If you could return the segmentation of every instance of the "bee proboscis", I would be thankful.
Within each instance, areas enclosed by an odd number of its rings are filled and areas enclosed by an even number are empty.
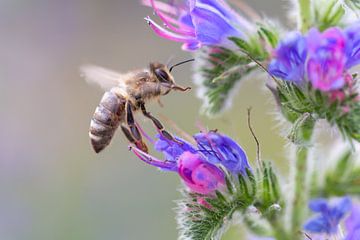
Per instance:
[[[145,103],[156,98],[158,101],[161,96],[168,94],[171,90],[186,91],[191,87],[183,87],[176,84],[171,72],[174,67],[195,60],[191,59],[176,64],[169,68],[165,65],[160,63],[150,63],[148,69],[137,70],[122,74],[111,70],[96,66],[91,65],[83,66],[81,69],[82,74],[88,82],[96,83],[106,90],[91,120],[89,134],[92,146],[95,152],[98,153],[108,146],[111,141],[116,130],[120,126],[127,139],[138,148],[147,153],[148,149],[142,138],[141,132],[136,123],[133,115],[135,111],[140,111],[153,122],[159,133],[170,140],[174,140],[171,134],[165,130],[161,122],[146,110]]]

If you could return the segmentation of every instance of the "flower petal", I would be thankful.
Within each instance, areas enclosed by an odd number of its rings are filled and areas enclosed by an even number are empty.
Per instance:
[[[188,152],[184,152],[179,159],[178,168],[178,172],[181,177],[186,185],[193,191],[202,194],[210,194],[217,190],[223,186],[225,182],[225,178],[223,173],[220,169],[213,165],[205,161],[201,155]]]
[[[230,43],[227,37],[235,37],[244,38],[244,34],[243,34],[237,30],[228,22],[226,18],[213,9],[205,8],[201,5],[200,6],[196,3],[194,8],[191,11],[192,21],[195,28],[197,39],[205,45],[225,45]]]
[[[314,212],[323,212],[328,210],[328,200],[323,198],[317,198],[319,199],[314,199],[309,202],[309,208]]]
[[[155,4],[155,2],[154,0],[150,0],[151,5],[153,8],[155,12],[161,20],[162,20],[166,27],[167,27],[173,31],[181,35],[187,36],[191,36],[194,37],[195,35],[194,31],[185,30],[180,28],[174,27],[170,21],[168,19],[168,17],[167,17],[161,13]]]
[[[154,146],[155,150],[156,150],[163,153],[166,160],[176,162],[181,154],[183,154],[185,151],[193,153],[196,153],[197,151],[191,144],[182,139],[178,137],[174,137],[178,141],[171,141],[166,138],[160,134],[159,133],[156,137],[158,138]]]
[[[307,231],[314,233],[321,233],[328,232],[328,228],[329,230],[330,228],[328,221],[322,216],[318,216],[311,219],[305,223],[304,228]]]
[[[360,22],[359,22],[355,24],[354,24],[349,27],[345,29],[345,35],[346,33],[348,43],[347,44],[347,55],[348,59],[346,65],[347,68],[350,68],[360,63]]]
[[[304,78],[305,67],[305,63],[307,55],[306,41],[300,32],[291,32],[281,41],[279,45],[275,51],[275,59],[273,59],[269,65],[269,72],[273,75],[282,79],[300,84],[303,82]]]
[[[311,29],[308,34],[307,41],[309,52],[309,58],[307,64],[307,72],[308,78],[312,84],[313,87],[322,91],[327,91],[339,89],[346,83],[343,75],[345,70],[346,57],[345,48],[345,44],[346,40],[344,35],[341,30],[341,29],[333,27],[326,30],[325,32],[321,33],[315,28]]]
[[[235,174],[246,174],[246,169],[251,169],[247,159],[246,153],[244,151],[237,143],[227,136],[216,132],[211,131],[207,133],[201,133],[194,135],[194,137],[198,144],[199,149],[203,150],[202,152],[206,157],[209,162],[214,163],[220,163],[231,172]]]

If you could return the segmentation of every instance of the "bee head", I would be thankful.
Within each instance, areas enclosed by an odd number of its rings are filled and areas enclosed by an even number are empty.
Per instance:
[[[167,66],[163,64],[159,63],[151,63],[150,66],[150,70],[152,73],[160,83],[163,83],[171,85],[174,84],[174,79],[169,70]]]
[[[163,64],[159,63],[150,63],[150,70],[151,72],[156,78],[158,80],[162,87],[166,88],[163,94],[164,96],[172,90],[185,91],[186,91],[192,88],[188,87],[182,87],[176,84],[172,75],[171,74],[172,69],[175,67],[188,62],[193,61],[194,61],[194,59],[190,59],[176,64],[170,67],[170,68]]]

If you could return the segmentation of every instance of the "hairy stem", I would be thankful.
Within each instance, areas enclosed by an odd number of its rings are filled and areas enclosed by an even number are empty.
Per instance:
[[[298,23],[298,27],[302,32],[306,32],[310,27],[311,23],[311,1],[309,0],[298,0],[300,14],[299,15],[300,18]]]
[[[295,172],[294,196],[293,203],[291,225],[291,231],[294,235],[294,239],[301,239],[301,235],[299,238],[296,238],[297,234],[301,229],[306,211],[307,202],[308,198],[308,187],[306,186],[307,160],[308,153],[308,149],[304,147],[300,147],[296,153]]]
[[[294,189],[292,206],[291,219],[291,229],[290,233],[294,238],[294,240],[302,239],[302,234],[298,234],[302,231],[302,226],[307,209],[307,203],[309,196],[310,189],[309,188],[309,181],[307,181],[308,165],[308,150],[313,133],[313,130],[315,125],[315,121],[309,113],[304,113],[299,119],[298,124],[295,124],[301,144],[297,146],[296,157],[294,163],[294,184],[293,189]]]

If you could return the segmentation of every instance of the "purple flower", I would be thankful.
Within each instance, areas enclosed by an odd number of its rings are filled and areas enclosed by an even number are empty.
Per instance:
[[[307,81],[310,82],[313,88],[326,92],[340,89],[346,84],[345,77],[347,69],[351,66],[357,64],[360,58],[358,55],[358,50],[360,47],[360,35],[355,32],[358,28],[353,27],[345,31],[335,27],[332,27],[321,33],[317,29],[312,28],[305,37],[298,32],[290,33],[279,45],[275,51],[274,58],[269,65],[269,72],[276,77],[301,85]]]
[[[174,142],[170,141],[164,137],[160,134],[157,135],[158,140],[156,141],[154,146],[155,150],[156,150],[163,153],[164,157],[167,161],[176,162],[180,155],[186,152],[196,153],[197,151],[191,144],[182,139],[177,137],[175,138],[177,142]]]
[[[246,175],[246,169],[251,169],[251,168],[248,162],[247,157],[243,149],[234,141],[230,138],[217,132],[211,131],[207,133],[199,133],[194,136],[199,148],[206,157],[209,162],[216,164],[221,164],[227,169],[234,174],[241,174]]]
[[[250,23],[231,9],[225,1],[221,0],[193,0],[173,1],[169,4],[153,0],[143,0],[143,4],[152,7],[157,15],[163,22],[166,28],[160,26],[149,17],[145,18],[156,34],[162,37],[174,41],[183,43],[182,49],[190,51],[196,50],[203,46],[214,45],[226,46],[230,44],[229,37],[246,38],[245,34],[238,29],[243,28],[251,29]]]
[[[308,51],[307,72],[308,78],[314,88],[324,91],[336,90],[343,87],[345,83],[344,74],[345,70],[346,58],[345,47],[346,39],[340,28],[330,28],[321,34],[317,29],[312,28],[309,32],[307,38]]]
[[[336,234],[338,230],[339,223],[351,209],[351,200],[349,197],[345,197],[330,203],[327,199],[321,199],[323,198],[311,200],[309,204],[309,208],[314,212],[318,214],[312,218],[305,223],[304,229],[312,233],[317,233]]]
[[[169,171],[173,171],[177,172],[187,186],[191,191],[203,194],[211,194],[216,190],[220,190],[224,184],[225,180],[225,176],[223,170],[218,166],[221,165],[233,173],[238,174],[246,174],[245,168],[251,169],[245,153],[239,145],[230,138],[224,135],[211,131],[209,132],[196,134],[192,140],[194,145],[180,138],[175,137],[175,141],[171,141],[160,134],[157,136],[157,140],[154,144],[154,148],[158,151],[163,153],[165,161],[160,160],[144,152],[137,148],[132,148],[132,151],[143,161],[162,170]]]
[[[346,50],[348,59],[346,65],[347,68],[350,68],[360,63],[360,23],[357,23],[345,29],[345,33],[347,38],[347,46]]]
[[[354,204],[351,211],[351,215],[345,220],[345,224],[347,232],[347,236],[346,236],[345,240],[356,240],[360,239],[360,205],[356,205]]]
[[[224,186],[225,182],[225,177],[223,172],[216,166],[207,162],[204,157],[200,154],[196,154],[189,152],[185,152],[179,157],[178,164],[178,172],[181,177],[186,185],[191,191],[202,194],[211,194],[220,189]]]
[[[302,36],[300,32],[292,32],[282,41],[281,41],[274,54],[275,58],[271,62],[269,66],[269,72],[273,75],[282,79],[293,82],[299,84],[303,81],[304,77],[305,68],[305,64],[307,53],[306,42],[305,37]]]

